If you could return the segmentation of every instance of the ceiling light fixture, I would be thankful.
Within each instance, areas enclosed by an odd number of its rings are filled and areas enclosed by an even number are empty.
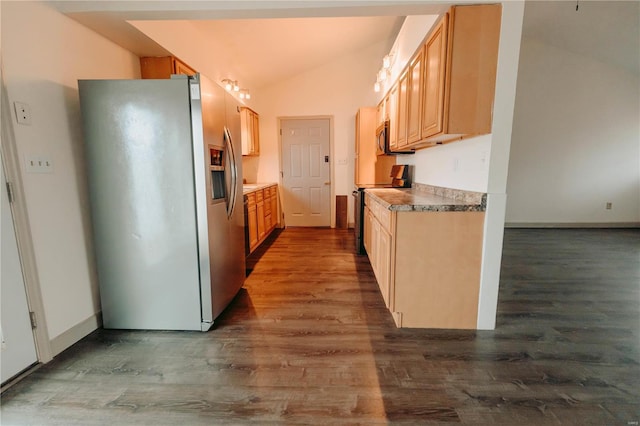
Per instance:
[[[391,68],[393,64],[394,60],[395,53],[391,52],[383,57],[382,62],[382,68],[377,72],[376,77],[376,81],[374,85],[374,91],[379,92],[385,84],[391,74]]]
[[[231,91],[232,87],[233,87],[232,84],[233,83],[231,80],[227,79],[223,79],[222,82],[224,86],[224,87],[227,91]]]
[[[393,55],[391,54],[387,54],[383,59],[383,68],[386,69],[390,69]]]
[[[237,80],[223,79],[221,81],[225,89],[230,92],[237,92],[237,96],[241,99],[252,99],[248,89],[241,89]]]

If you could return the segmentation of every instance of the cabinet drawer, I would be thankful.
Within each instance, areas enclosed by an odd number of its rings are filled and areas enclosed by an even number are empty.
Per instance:
[[[246,194],[247,200],[249,206],[257,204],[256,203],[256,196],[255,192],[251,192]]]
[[[258,202],[262,202],[264,198],[263,197],[263,191],[262,189],[255,191],[256,197],[256,201]]]
[[[387,232],[391,232],[391,211],[375,200],[370,196],[365,194],[365,205],[370,209],[371,213],[375,218],[384,228]]]

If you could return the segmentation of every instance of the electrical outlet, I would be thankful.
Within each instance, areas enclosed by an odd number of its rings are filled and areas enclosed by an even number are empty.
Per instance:
[[[39,157],[31,156],[25,158],[26,170],[27,173],[53,173],[53,163],[51,159],[47,157]]]
[[[607,210],[611,210],[612,208],[612,202],[607,202],[605,207]]]
[[[16,117],[17,123],[25,125],[31,125],[31,110],[29,105],[25,103],[14,101],[14,106]]]

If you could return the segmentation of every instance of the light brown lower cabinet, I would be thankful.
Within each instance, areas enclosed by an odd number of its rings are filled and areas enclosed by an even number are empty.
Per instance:
[[[383,298],[398,327],[429,328],[476,329],[481,267],[484,212],[469,212],[391,211],[367,194],[365,200],[364,237],[365,247]]]
[[[246,231],[248,234],[249,247],[253,247],[255,248],[258,244],[257,218],[257,207],[255,203],[255,195],[249,194],[250,196],[253,195],[253,203],[249,202],[247,207],[248,227]]]
[[[246,194],[247,200],[247,206],[246,210],[247,220],[247,227],[246,231],[248,240],[247,255],[254,251],[268,236],[274,230],[278,224],[278,194],[277,185],[273,185],[268,187],[255,190]]]

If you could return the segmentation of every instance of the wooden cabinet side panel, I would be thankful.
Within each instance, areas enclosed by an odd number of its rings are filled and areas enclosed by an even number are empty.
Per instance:
[[[449,69],[447,73],[449,79],[447,83],[449,96],[448,103],[448,127],[445,131],[452,134],[485,134],[491,131],[500,31],[501,5],[470,5],[452,8],[450,26],[452,30],[450,34]]]
[[[477,315],[481,267],[484,212],[398,212],[396,221],[395,289],[394,310],[402,313],[402,327],[452,328],[457,329],[475,329],[477,325]]]
[[[357,163],[356,168],[357,172],[355,184],[368,184],[375,183],[376,142],[375,135],[375,127],[376,110],[372,107],[363,107],[358,110],[356,124],[356,159]]]

